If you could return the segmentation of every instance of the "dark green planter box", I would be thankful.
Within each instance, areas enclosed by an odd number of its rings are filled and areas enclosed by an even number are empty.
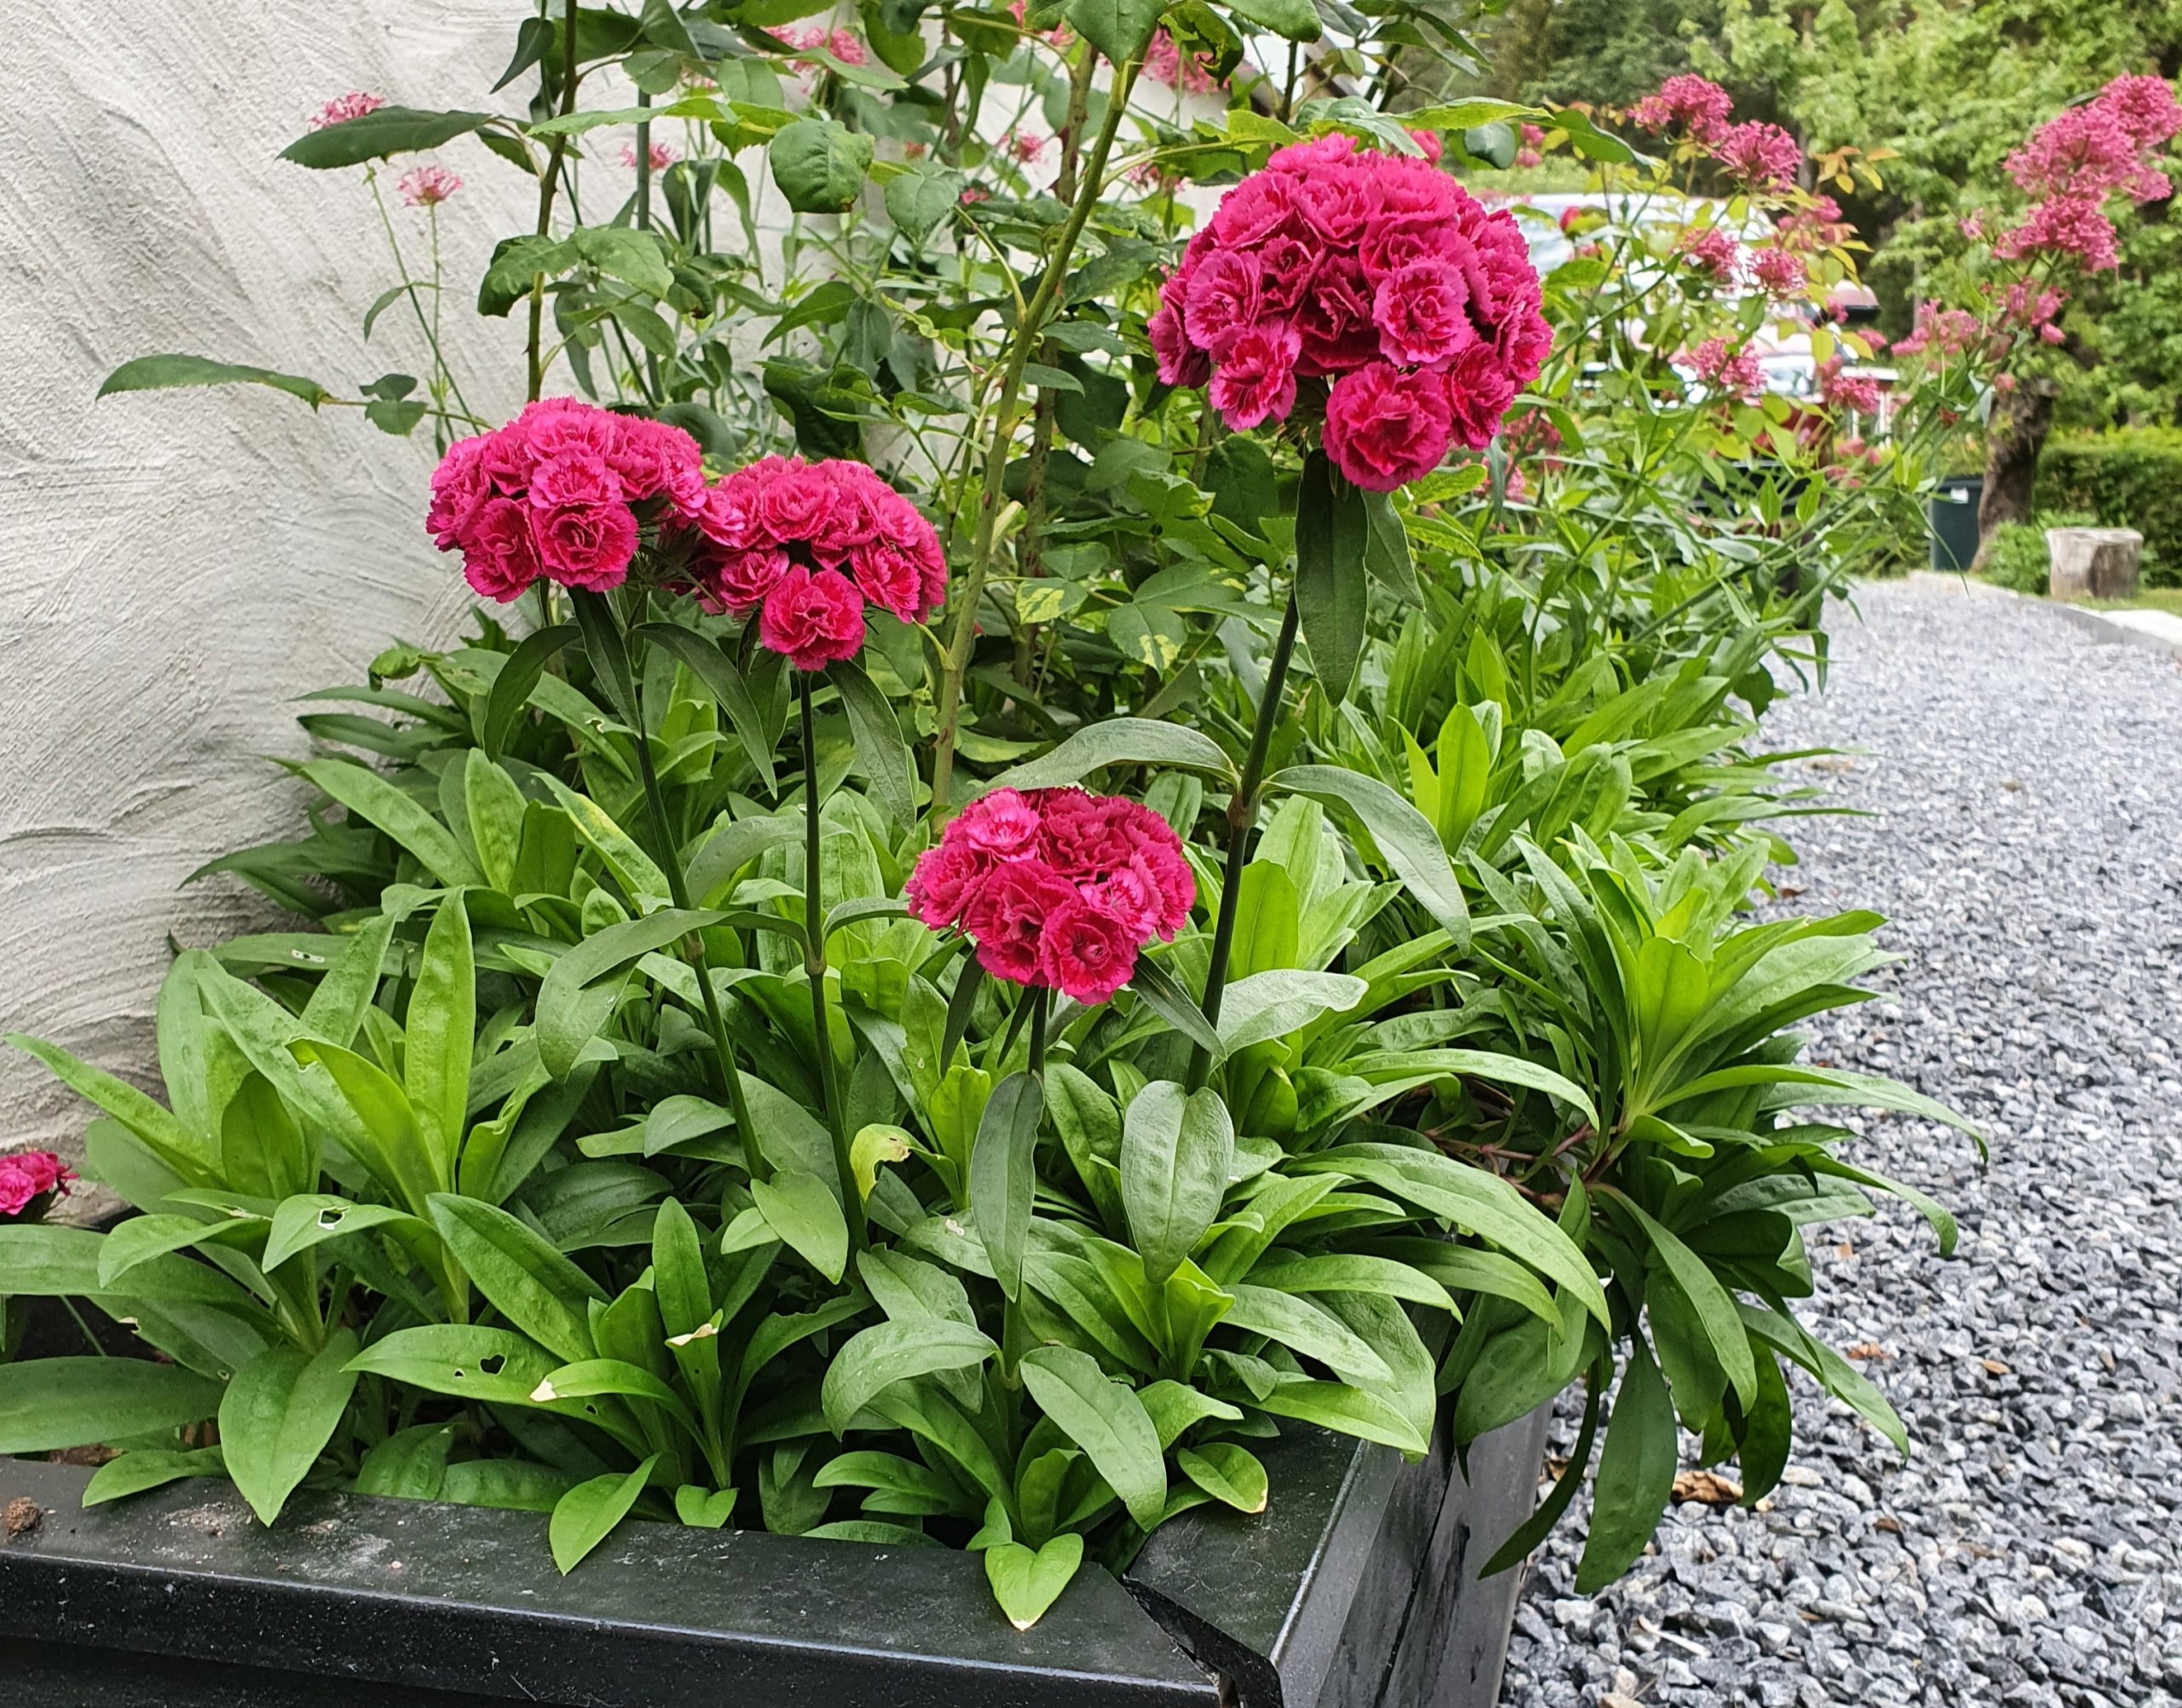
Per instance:
[[[516,1701],[583,1708],[1492,1708],[1521,1573],[1477,1583],[1475,1570],[1534,1502],[1545,1431],[1543,1411],[1473,1445],[1466,1483],[1445,1449],[1414,1467],[1390,1451],[1305,1430],[1265,1446],[1274,1501],[1256,1520],[1199,1509],[1162,1528],[1123,1581],[1088,1567],[1037,1628],[1019,1635],[993,1606],[978,1560],[964,1554],[630,1524],[567,1579],[552,1571],[541,1515],[334,1494],[299,1497],[274,1531],[259,1526],[225,1483],[198,1480],[86,1512],[78,1504],[88,1471],[42,1462],[0,1459],[0,1508],[36,1522],[0,1544],[0,1642],[9,1708],[482,1708]]]

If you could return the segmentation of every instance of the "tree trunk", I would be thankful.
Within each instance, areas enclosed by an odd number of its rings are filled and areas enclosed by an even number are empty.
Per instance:
[[[2029,522],[2038,458],[2051,431],[2057,386],[2052,380],[2025,379],[2014,390],[1996,395],[1987,427],[1988,456],[1978,513],[1979,546],[1973,568],[1985,568],[1995,532],[2004,523]]]

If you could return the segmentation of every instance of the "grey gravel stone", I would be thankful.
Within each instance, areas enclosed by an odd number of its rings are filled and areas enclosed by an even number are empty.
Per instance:
[[[1923,578],[1858,588],[1859,616],[1834,606],[1829,685],[1772,710],[1763,739],[1781,752],[1826,746],[1843,756],[1781,768],[1856,814],[1791,822],[1801,864],[1775,870],[1785,909],[1827,913],[1867,906],[1890,917],[1881,939],[1904,960],[1867,980],[1880,999],[1810,1024],[1810,1058],[1899,1077],[1971,1116],[1991,1138],[1989,1168],[1954,1134],[1908,1117],[1859,1117],[1850,1159],[1932,1192],[1961,1219],[1957,1261],[1939,1264],[1922,1220],[1890,1200],[1876,1217],[1809,1230],[1816,1295],[1798,1313],[1833,1347],[1879,1349],[1857,1364],[1902,1415],[1914,1440],[1908,1462],[1798,1376],[1796,1461],[1763,1510],[1677,1509],[1625,1579],[1596,1596],[1589,1624],[1571,1607],[1584,1500],[1533,1567],[1503,1688],[1503,1708],[1558,1708],[1598,1699],[1583,1662],[1614,1643],[1613,1685],[1649,1705],[2105,1705],[2131,1708],[2182,1702],[2182,666],[2144,650],[2095,644],[2049,610]],[[1579,1407],[1563,1402],[1555,1451],[1573,1441]]]

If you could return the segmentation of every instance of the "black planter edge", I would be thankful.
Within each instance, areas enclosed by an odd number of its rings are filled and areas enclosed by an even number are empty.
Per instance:
[[[1031,1634],[1015,1634],[994,1607],[976,1559],[955,1553],[633,1524],[565,1581],[550,1567],[543,1516],[324,1492],[300,1496],[274,1531],[257,1526],[228,1484],[194,1480],[104,1508],[80,1509],[84,1469],[0,1458],[0,1503],[31,1500],[40,1522],[0,1549],[0,1632],[17,1639],[460,1695],[463,1703],[541,1699],[604,1708],[652,1704],[881,1699],[900,1708],[1226,1704],[1265,1708],[1492,1708],[1521,1574],[1476,1584],[1474,1564],[1527,1513],[1536,1493],[1544,1411],[1472,1445],[1466,1483],[1445,1445],[1416,1466],[1389,1450],[1301,1428],[1264,1447],[1275,1501],[1262,1518],[1199,1508],[1158,1532],[1120,1584],[1089,1568]]]
[[[1525,1568],[1481,1580],[1476,1569],[1533,1510],[1542,1472],[1550,1405],[1471,1443],[1465,1479],[1445,1435],[1427,1461],[1409,1466],[1391,1449],[1348,1442],[1339,1455],[1325,1451],[1335,1437],[1286,1440],[1265,1455],[1276,1491],[1337,1478],[1338,1494],[1314,1503],[1323,1522],[1299,1561],[1300,1520],[1279,1532],[1222,1515],[1180,1537],[1158,1532],[1123,1581],[1185,1650],[1227,1680],[1238,1708],[1494,1708]]]

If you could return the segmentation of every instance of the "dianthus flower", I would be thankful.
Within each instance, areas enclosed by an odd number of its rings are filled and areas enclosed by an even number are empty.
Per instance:
[[[1196,896],[1195,881],[1175,832],[1160,815],[1131,800],[1069,788],[1025,792],[1001,788],[980,798],[949,824],[938,845],[920,857],[904,892],[912,914],[933,929],[960,928],[968,936],[986,972],[1020,985],[1053,989],[1086,1004],[1106,1001],[1133,976],[1140,951],[1153,939],[1170,940],[1186,921]]]
[[[1276,151],[1266,168],[1229,191],[1161,289],[1161,305],[1146,326],[1163,383],[1209,387],[1211,401],[1234,430],[1288,420],[1300,400],[1323,412],[1325,452],[1355,486],[1388,491],[1437,466],[1455,443],[1481,449],[1518,389],[1536,376],[1550,343],[1536,274],[1513,215],[1487,210],[1428,159],[1359,152],[1352,136],[1337,132]]]
[[[61,1192],[74,1175],[53,1151],[26,1151],[0,1155],[0,1216],[14,1218],[23,1214],[35,1201]]]
[[[709,492],[695,520],[701,540],[690,570],[701,601],[709,609],[743,617],[759,612],[759,640],[805,671],[854,654],[862,641],[864,607],[875,605],[907,623],[919,620],[944,601],[946,563],[935,530],[914,505],[863,464],[838,459],[811,464],[794,458],[770,457],[730,474]]]

